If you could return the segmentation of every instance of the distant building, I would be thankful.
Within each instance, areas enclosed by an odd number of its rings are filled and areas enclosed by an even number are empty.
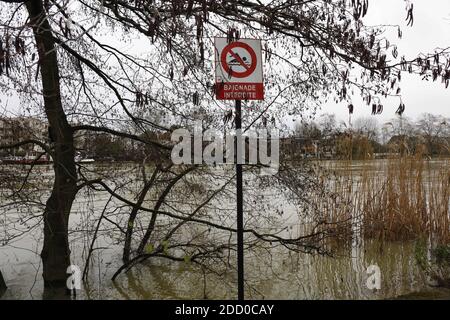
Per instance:
[[[310,138],[298,137],[287,137],[280,139],[280,150],[282,158],[286,160],[296,160],[305,158],[318,157],[319,153],[319,141]]]
[[[352,138],[349,133],[342,133],[334,135],[320,138],[298,137],[289,137],[280,139],[280,149],[282,157],[286,160],[290,161],[308,158],[321,159],[335,159],[339,157],[340,150],[340,145],[343,140]]]
[[[396,135],[391,138],[387,144],[390,151],[395,152],[402,154],[415,154],[419,147],[425,145],[425,142],[423,138],[424,137],[416,136]]]
[[[0,119],[0,145],[12,145],[28,139],[38,140],[44,142],[48,141],[48,127],[47,123],[39,119],[31,117],[16,117],[8,118],[4,117]],[[4,156],[26,156],[33,157],[38,155],[43,152],[42,148],[37,145],[30,144],[15,148],[3,150],[0,150],[0,155]]]

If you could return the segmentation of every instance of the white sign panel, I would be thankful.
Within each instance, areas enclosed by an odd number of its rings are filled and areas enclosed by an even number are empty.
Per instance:
[[[216,97],[220,100],[264,100],[263,72],[262,63],[261,41],[254,39],[242,39],[229,43],[227,38],[215,38],[215,47],[216,77],[215,81],[216,85]]]

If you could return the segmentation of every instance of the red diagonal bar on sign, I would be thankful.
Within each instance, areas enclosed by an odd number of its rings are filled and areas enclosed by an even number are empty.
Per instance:
[[[250,67],[245,64],[245,63],[239,55],[233,52],[233,50],[230,50],[230,54],[234,57],[232,58],[235,58],[247,71]]]

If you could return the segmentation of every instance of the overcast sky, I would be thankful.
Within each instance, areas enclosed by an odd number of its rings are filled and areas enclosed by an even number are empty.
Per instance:
[[[398,44],[399,55],[405,54],[407,58],[413,59],[420,53],[433,53],[436,47],[445,48],[450,46],[450,0],[413,0],[414,6],[415,19],[413,27],[406,27],[406,21],[405,0],[371,0],[369,6],[369,10],[366,20],[367,25],[390,24],[401,25],[403,33],[403,39],[398,39],[395,28],[389,38]],[[446,89],[440,80],[434,83],[422,81],[420,77],[405,74],[402,80],[402,94],[406,109],[405,115],[414,119],[425,111],[450,117],[450,88]],[[400,102],[399,98],[391,98],[383,101],[385,112],[380,116],[376,116],[380,122],[384,122],[394,117]],[[339,104],[329,103],[322,108],[321,113],[336,113],[339,119],[348,121],[348,111],[346,103]],[[355,114],[353,118],[371,116],[371,107],[365,105],[359,97],[355,97]]]
[[[392,28],[390,33],[387,33],[387,38],[392,39],[391,43],[397,43],[399,55],[406,55],[407,59],[413,59],[420,53],[433,53],[436,47],[445,48],[450,46],[450,0],[413,0],[415,17],[414,26],[410,27],[406,26],[405,0],[371,0],[368,14],[365,19],[365,23],[369,25],[377,25],[381,24],[398,25],[402,26],[403,36],[402,40],[397,38],[397,28]],[[424,112],[428,112],[450,117],[450,88],[446,89],[440,80],[434,83],[422,81],[419,76],[404,74],[401,85],[403,100],[406,106],[405,115],[414,119]],[[384,114],[375,117],[382,123],[394,117],[400,102],[399,98],[381,99],[384,106]],[[323,106],[319,114],[328,113],[335,113],[340,120],[348,121],[348,114],[347,103],[336,104],[331,102]],[[355,106],[354,118],[371,116],[371,107],[362,102],[358,94],[352,102]],[[17,111],[18,100],[13,97],[8,98],[0,93],[0,106]],[[294,124],[290,118],[289,125]]]

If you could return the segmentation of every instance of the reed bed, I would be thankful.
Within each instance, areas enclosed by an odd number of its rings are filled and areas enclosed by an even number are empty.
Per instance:
[[[362,160],[357,161],[349,160],[330,162],[326,168],[328,185],[335,197],[323,198],[314,200],[325,214],[329,222],[337,224],[335,233],[348,240],[363,239],[371,239],[391,241],[414,240],[425,238],[437,243],[450,243],[450,206],[449,202],[450,194],[450,159],[429,159],[422,151],[412,155],[396,155],[383,160]],[[345,221],[339,225],[339,221]]]

